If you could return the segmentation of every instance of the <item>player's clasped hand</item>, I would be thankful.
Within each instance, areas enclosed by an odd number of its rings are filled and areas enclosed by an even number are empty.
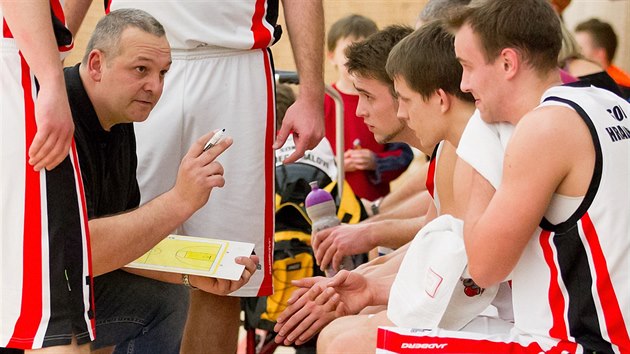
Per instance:
[[[290,345],[295,344],[300,345],[305,343],[321,330],[322,328],[333,320],[339,316],[336,312],[339,303],[340,297],[333,288],[328,288],[327,285],[333,279],[322,277],[313,277],[291,282],[292,284],[299,287],[288,301],[288,306],[278,318],[274,330],[279,333],[275,338],[275,342],[285,345]]]
[[[344,152],[344,166],[345,170],[349,172],[353,171],[362,170],[376,170],[376,159],[375,155],[371,150],[367,149],[351,149]]]

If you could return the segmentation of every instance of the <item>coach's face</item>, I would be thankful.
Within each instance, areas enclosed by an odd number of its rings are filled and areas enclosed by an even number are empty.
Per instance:
[[[136,28],[130,27],[123,31],[117,49],[112,53],[100,52],[98,56],[90,57],[90,60],[101,60],[100,65],[94,65],[93,61],[90,65],[98,68],[91,78],[97,82],[95,96],[91,98],[104,129],[109,130],[113,125],[121,123],[140,122],[144,121],[158,101],[162,93],[164,82],[164,78],[171,64],[170,47],[165,36],[159,37]]]

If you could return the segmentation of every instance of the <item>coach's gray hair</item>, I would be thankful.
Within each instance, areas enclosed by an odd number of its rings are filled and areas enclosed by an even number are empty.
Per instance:
[[[422,23],[427,23],[436,20],[442,20],[446,18],[456,8],[461,6],[465,6],[469,4],[471,0],[429,0],[421,12],[415,22],[422,21]]]
[[[147,33],[160,37],[165,36],[165,31],[162,25],[152,16],[143,10],[135,9],[120,9],[111,12],[102,18],[97,24],[87,46],[84,56],[82,60],[82,64],[86,64],[91,51],[97,49],[108,54],[110,58],[118,55],[120,38],[124,30],[130,27],[137,28]]]

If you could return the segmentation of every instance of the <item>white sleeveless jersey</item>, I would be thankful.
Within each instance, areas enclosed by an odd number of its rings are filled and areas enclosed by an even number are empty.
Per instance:
[[[143,10],[155,17],[164,27],[172,49],[192,49],[200,47],[216,47],[243,50],[265,48],[271,45],[280,38],[281,30],[276,24],[278,13],[278,0],[164,0],[158,1],[136,0],[106,0],[106,12],[122,8],[135,8]]]
[[[559,224],[553,225],[545,219],[526,247],[513,273],[513,290],[515,325],[518,330],[535,336],[559,339],[566,343],[578,343],[588,350],[607,353],[618,352],[630,352],[630,152],[630,104],[610,92],[592,87],[583,88],[555,87],[543,94],[541,106],[560,105],[569,107],[578,112],[591,132],[596,154],[596,162],[591,183],[583,201],[571,217]]]

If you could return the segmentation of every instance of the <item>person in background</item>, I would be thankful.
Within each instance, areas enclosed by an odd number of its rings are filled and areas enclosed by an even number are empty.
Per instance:
[[[428,22],[439,19],[443,19],[448,17],[450,13],[457,9],[458,7],[468,5],[471,0],[429,0],[420,13],[416,19],[415,25],[415,29],[417,29]]]
[[[606,89],[622,97],[623,93],[621,88],[613,79],[608,72],[595,62],[587,58],[580,52],[580,48],[575,39],[563,23],[561,23],[562,31],[562,47],[558,59],[558,65],[560,69],[560,74],[563,84],[567,84],[573,86],[587,86],[591,85]]]
[[[365,124],[357,115],[358,93],[345,66],[347,60],[345,50],[350,45],[363,40],[378,31],[376,24],[370,19],[360,15],[353,14],[342,18],[334,23],[329,30],[327,38],[328,59],[338,71],[339,78],[332,86],[337,90],[342,98],[344,107],[344,163],[345,177],[356,195],[369,201],[374,201],[387,195],[390,191],[389,183],[405,171],[413,159],[413,154],[409,146],[403,143],[391,142],[391,137],[385,135],[377,141],[371,131],[371,127]],[[326,136],[333,146],[333,151],[337,151],[336,140],[336,119],[335,104],[332,98],[327,95],[324,102]]]
[[[575,86],[586,86],[591,85],[606,89],[618,95],[623,96],[621,89],[601,65],[589,58],[587,58],[581,53],[581,49],[572,33],[568,30],[563,21],[562,13],[571,2],[571,0],[550,0],[551,5],[560,18],[561,22],[562,38],[562,46],[558,58],[558,63],[561,79],[564,84],[569,84]]]
[[[616,33],[610,24],[595,18],[593,18],[580,23],[575,28],[575,38],[581,49],[582,54],[588,59],[593,60],[606,70],[618,85],[626,92],[630,92],[630,75],[612,63],[616,53],[618,42]]]

